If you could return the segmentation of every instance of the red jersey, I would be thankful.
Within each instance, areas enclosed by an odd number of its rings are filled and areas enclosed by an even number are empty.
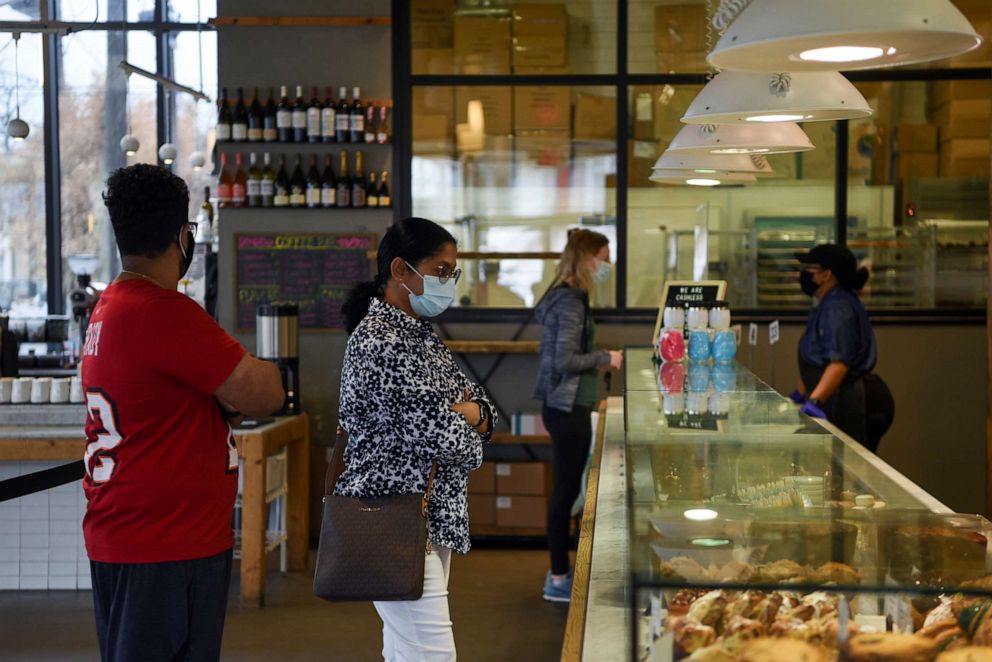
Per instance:
[[[237,488],[238,464],[233,435],[213,395],[245,355],[245,349],[231,337],[191,298],[141,279],[114,283],[106,289],[92,314],[83,350],[82,377],[87,406],[84,490],[89,504],[82,524],[89,558],[98,562],[139,563],[186,560],[211,556],[233,547],[232,514]]]

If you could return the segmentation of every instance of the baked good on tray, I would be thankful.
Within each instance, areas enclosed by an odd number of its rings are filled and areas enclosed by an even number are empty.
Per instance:
[[[937,652],[937,645],[932,639],[915,635],[891,633],[879,633],[875,634],[857,634],[848,641],[847,658],[851,662],[930,662],[935,656]]]
[[[952,650],[943,652],[937,656],[936,662],[992,662],[992,648],[972,646],[965,646]]]
[[[738,658],[739,662],[829,662],[834,656],[824,648],[798,640],[766,638],[759,638],[747,643],[741,650]]]

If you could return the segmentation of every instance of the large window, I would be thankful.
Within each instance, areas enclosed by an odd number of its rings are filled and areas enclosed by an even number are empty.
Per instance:
[[[708,188],[650,182],[652,167],[683,125],[679,119],[707,79],[706,54],[718,37],[707,18],[719,3],[702,0],[629,0],[623,3],[570,0],[533,5],[417,0],[410,4],[410,198],[400,209],[444,222],[459,238],[467,267],[457,302],[463,307],[530,307],[547,286],[569,228],[583,226],[609,235],[620,276],[593,293],[595,305],[624,313],[655,308],[666,281],[703,278],[728,280],[728,300],[739,310],[789,312],[809,307],[798,286],[796,252],[824,241],[846,241],[874,274],[863,296],[873,310],[983,309],[987,294],[989,129],[992,112],[992,18],[985,0],[954,0],[988,41],[974,53],[922,67],[852,74],[876,113],[871,119],[803,124],[815,151],[767,157],[773,172],[749,184]],[[627,61],[617,63],[618,45]],[[621,98],[627,115],[617,116]]]
[[[0,20],[25,22],[20,42],[20,77],[21,115],[32,127],[28,140],[16,143],[5,139],[0,157],[0,308],[13,314],[34,316],[65,310],[65,295],[76,283],[67,258],[79,254],[97,255],[99,266],[93,279],[107,282],[120,271],[118,253],[101,194],[109,173],[115,168],[138,162],[158,163],[158,146],[167,139],[176,144],[180,155],[173,167],[191,186],[191,216],[203,200],[204,188],[209,185],[210,163],[195,172],[187,159],[196,149],[210,156],[213,104],[197,102],[188,95],[168,92],[146,77],[127,75],[119,66],[123,59],[138,67],[170,77],[213,96],[217,78],[216,35],[202,23],[217,13],[214,0],[57,0],[54,19],[76,24],[69,34],[38,33],[39,1],[21,1],[0,4]],[[0,34],[0,112],[4,125],[14,112],[14,40]],[[62,260],[46,264],[46,228],[54,228],[60,239]],[[134,155],[124,155],[119,142],[128,131],[137,137],[141,147]],[[45,108],[45,84],[57,100],[56,110]],[[46,137],[57,146],[58,163],[54,163],[45,148]],[[56,200],[46,199],[46,178],[60,197]],[[61,288],[61,294],[49,291],[50,282]],[[166,17],[171,32],[159,18]]]

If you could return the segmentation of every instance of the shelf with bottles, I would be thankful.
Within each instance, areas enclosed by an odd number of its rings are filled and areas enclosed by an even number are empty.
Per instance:
[[[275,102],[272,86],[264,105],[258,94],[258,88],[254,88],[251,103],[245,103],[244,88],[237,88],[237,100],[232,104],[227,97],[227,88],[223,88],[218,103],[218,116],[215,133],[218,146],[259,144],[330,145],[384,145],[392,142],[391,128],[392,100],[361,99],[360,87],[352,87],[352,101],[347,100],[347,87],[340,86],[337,102],[332,98],[332,87],[326,87],[323,100],[318,96],[318,86],[312,86],[309,103],[303,96],[303,86],[296,86],[296,101],[290,101],[287,86],[280,86],[280,101]]]
[[[388,170],[366,172],[363,151],[356,150],[352,169],[348,151],[338,153],[338,169],[335,173],[332,155],[325,155],[322,170],[315,155],[310,155],[308,168],[304,174],[302,156],[297,153],[291,175],[285,155],[279,155],[279,165],[276,169],[268,152],[264,153],[261,166],[255,153],[250,153],[249,168],[245,169],[241,152],[235,153],[234,169],[229,167],[227,153],[220,154],[220,172],[217,184],[217,196],[220,208],[297,209],[348,209],[387,208],[392,206],[392,200]]]

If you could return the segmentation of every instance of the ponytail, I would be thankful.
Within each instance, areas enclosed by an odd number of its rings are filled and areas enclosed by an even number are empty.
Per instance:
[[[379,278],[377,274],[375,280],[371,281],[358,283],[348,294],[341,308],[346,333],[350,335],[369,311],[371,304],[371,300],[381,294],[382,289],[378,282]]]
[[[848,288],[854,291],[861,291],[869,279],[870,273],[866,267],[860,267],[848,280],[845,284]]]

